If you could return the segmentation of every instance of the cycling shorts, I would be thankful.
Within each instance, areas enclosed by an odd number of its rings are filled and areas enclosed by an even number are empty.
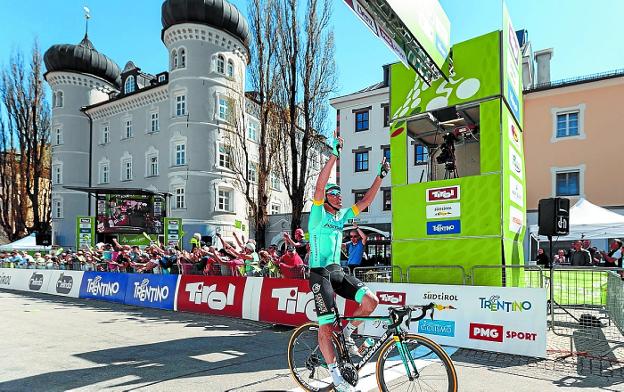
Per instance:
[[[318,318],[319,325],[329,324],[335,322],[335,302],[334,293],[340,295],[341,297],[361,303],[365,293],[371,291],[361,281],[353,276],[346,274],[338,264],[332,264],[322,268],[312,268],[310,271],[309,284],[314,296],[315,306]]]

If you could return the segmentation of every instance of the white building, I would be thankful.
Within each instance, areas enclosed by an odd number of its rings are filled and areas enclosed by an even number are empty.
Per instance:
[[[76,215],[95,215],[95,201],[88,198],[87,194],[66,187],[130,188],[170,194],[168,216],[183,218],[186,232],[202,227],[202,235],[210,235],[218,229],[226,236],[237,226],[249,228],[248,209],[244,195],[234,184],[225,132],[230,125],[233,102],[246,102],[247,141],[251,146],[252,155],[257,155],[257,119],[253,115],[254,103],[243,97],[250,37],[247,22],[235,7],[226,1],[200,2],[189,0],[166,0],[162,5],[162,41],[169,54],[169,69],[153,76],[143,72],[130,61],[122,71],[111,59],[96,51],[87,36],[77,45],[54,45],[45,53],[46,79],[53,91],[52,133],[53,201],[53,243],[62,246],[75,246]],[[273,175],[270,182],[269,214],[290,212],[290,202],[278,175]],[[256,178],[252,164],[248,177]]]
[[[344,205],[352,204],[361,199],[370,186],[377,172],[378,164],[384,156],[391,162],[390,151],[389,116],[389,95],[388,66],[383,66],[383,81],[351,94],[335,98],[329,101],[337,112],[337,127],[339,134],[345,139],[337,175],[342,191]],[[359,215],[356,221],[373,240],[369,242],[368,254],[386,255],[390,254],[391,212],[391,180],[389,176],[383,180],[381,190],[370,207]],[[413,147],[409,149],[409,161],[408,176],[412,182],[427,181],[428,150],[423,145],[412,143]]]

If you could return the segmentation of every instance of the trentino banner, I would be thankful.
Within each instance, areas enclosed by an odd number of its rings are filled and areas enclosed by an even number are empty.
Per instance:
[[[177,285],[180,275],[165,275],[143,274],[128,274],[127,286],[125,296],[125,303],[131,305],[156,308],[174,310]]]
[[[97,299],[114,302],[123,303],[125,298],[127,287],[128,278],[129,274],[123,273],[93,272],[85,272],[82,279],[79,296],[81,298]]]

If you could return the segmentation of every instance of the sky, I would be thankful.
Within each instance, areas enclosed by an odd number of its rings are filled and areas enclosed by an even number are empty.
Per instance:
[[[97,50],[112,58],[122,69],[127,61],[131,60],[144,71],[153,74],[167,69],[167,53],[161,41],[160,0],[22,0],[18,1],[0,0],[0,65],[6,64],[12,52],[17,49],[28,52],[36,38],[43,52],[56,43],[78,43],[83,37],[85,28],[82,8],[86,5],[90,8],[92,17],[89,23],[89,36]],[[534,51],[546,48],[555,48],[551,66],[551,80],[557,80],[624,68],[624,45],[621,40],[624,35],[624,24],[621,18],[624,13],[624,1],[619,0],[506,0],[515,29],[527,28]],[[382,80],[382,65],[398,61],[393,53],[369,31],[341,0],[335,0],[332,21],[336,36],[336,61],[338,72],[338,83],[335,96],[343,96]],[[439,0],[451,22],[451,44],[502,28],[501,0]],[[229,0],[247,15],[247,0]]]

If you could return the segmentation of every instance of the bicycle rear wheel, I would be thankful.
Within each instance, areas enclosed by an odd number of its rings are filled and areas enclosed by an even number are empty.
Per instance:
[[[315,323],[308,323],[301,326],[294,331],[289,342],[288,349],[288,362],[289,368],[293,377],[299,386],[309,391],[320,392],[324,392],[333,390],[332,378],[318,344],[318,332],[319,326]]]
[[[451,359],[441,347],[430,339],[415,334],[407,334],[403,340],[403,351],[405,355],[401,353],[396,341],[392,340],[387,343],[382,350],[377,361],[377,378],[378,386],[381,391],[403,392],[420,391],[457,392],[457,375]],[[412,380],[408,375],[408,367]]]

